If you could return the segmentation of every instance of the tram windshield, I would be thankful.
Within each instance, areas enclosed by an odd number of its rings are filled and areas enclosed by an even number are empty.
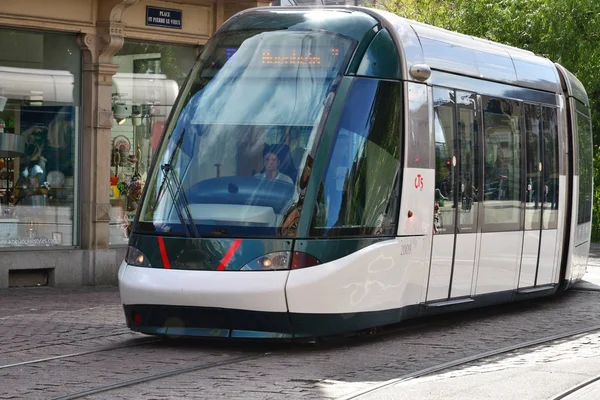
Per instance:
[[[315,139],[327,96],[333,93],[333,83],[341,74],[354,44],[354,39],[324,31],[294,30],[288,28],[263,32],[245,30],[226,33],[216,37],[207,45],[192,73],[173,116],[174,126],[167,135],[158,154],[154,170],[149,182],[136,231],[209,236],[278,236],[284,215],[296,201],[300,190],[297,184],[309,151]]]

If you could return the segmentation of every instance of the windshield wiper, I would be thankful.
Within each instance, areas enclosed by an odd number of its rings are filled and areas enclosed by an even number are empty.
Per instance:
[[[163,185],[166,185],[173,201],[174,207],[182,225],[184,232],[187,237],[194,237],[196,238],[200,236],[195,224],[189,208],[189,202],[188,202],[181,184],[175,172],[172,167],[172,163],[183,141],[185,130],[183,130],[177,143],[172,155],[167,163],[160,165],[160,168],[163,173],[164,181],[159,190],[157,204],[162,200]],[[170,173],[180,197],[178,196],[171,184],[171,179],[168,174]],[[180,204],[180,198],[183,204]]]
[[[195,238],[199,237],[199,233],[195,225],[193,218],[189,209],[189,202],[188,202],[180,182],[170,163],[167,163],[160,166],[165,179],[165,183],[173,201],[174,206],[185,232],[186,236],[196,237]],[[177,194],[171,185],[171,181],[169,177],[169,172],[170,172],[175,185],[180,195],[178,197]],[[180,198],[182,203],[180,205]],[[185,218],[183,213],[183,212],[185,212]],[[188,222],[186,223],[186,216]]]

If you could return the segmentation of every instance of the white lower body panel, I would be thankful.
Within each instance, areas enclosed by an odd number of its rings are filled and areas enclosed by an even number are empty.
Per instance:
[[[452,268],[452,264],[454,245],[454,234],[446,235],[434,235],[433,240],[427,296],[427,301],[431,301],[443,299],[447,299],[449,295],[450,283]]]
[[[119,273],[119,286],[122,303],[126,305],[147,304],[227,308],[234,309],[277,312],[286,312],[285,285],[289,271],[197,271],[138,267],[122,264]]]
[[[504,291],[514,289],[517,283],[517,275],[520,265],[520,257],[523,238],[523,231],[516,231],[513,232],[483,233],[478,270],[476,289],[476,294],[480,294]]]
[[[543,285],[557,282],[558,278],[555,274],[556,273],[558,261],[555,259],[556,255],[555,247],[557,238],[557,230],[553,229],[554,230],[546,230],[542,231],[542,237],[539,258],[539,264],[538,275],[536,285]]]
[[[572,266],[571,284],[576,282],[580,280],[585,274],[587,270],[587,264],[589,253],[590,246],[590,242],[588,241],[577,246],[573,248],[571,260]]]
[[[580,280],[587,270],[587,261],[590,244],[590,239],[592,226],[591,222],[579,223],[578,213],[579,195],[579,176],[573,176],[573,212],[570,230],[571,235],[571,239],[565,279],[572,284]],[[559,207],[559,214],[560,216],[561,207]]]
[[[471,295],[474,269],[477,239],[477,234],[473,233],[474,234],[460,234],[456,235],[456,245],[452,283],[451,298]]]
[[[315,313],[320,314],[349,313],[397,309],[409,305],[418,304],[421,300],[424,289],[423,285],[428,269],[429,250],[431,243],[427,236],[404,237],[374,244],[342,258],[314,267],[290,271],[286,289],[289,312],[294,313]]]
[[[538,252],[540,240],[540,231],[539,230],[528,230],[524,232],[522,257],[521,258],[521,267],[518,287],[521,288],[534,287],[535,282],[537,267]]]

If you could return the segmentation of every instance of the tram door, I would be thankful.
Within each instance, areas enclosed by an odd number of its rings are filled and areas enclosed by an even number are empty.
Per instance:
[[[558,139],[556,120],[556,109],[528,104],[524,104],[525,126],[525,151],[526,173],[524,233],[519,282],[519,288],[529,288],[551,283],[556,260],[554,258],[558,217],[558,187],[556,183],[558,174]]]
[[[469,296],[471,292],[475,262],[477,238],[479,182],[478,128],[476,110],[476,94],[440,88],[433,88],[436,170],[434,216],[434,230],[427,298],[428,302]]]

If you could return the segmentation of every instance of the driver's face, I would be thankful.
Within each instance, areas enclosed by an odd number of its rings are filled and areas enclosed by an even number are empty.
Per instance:
[[[278,157],[274,154],[273,153],[269,153],[265,155],[264,160],[264,166],[266,171],[271,172],[276,171],[278,167],[279,163]]]

